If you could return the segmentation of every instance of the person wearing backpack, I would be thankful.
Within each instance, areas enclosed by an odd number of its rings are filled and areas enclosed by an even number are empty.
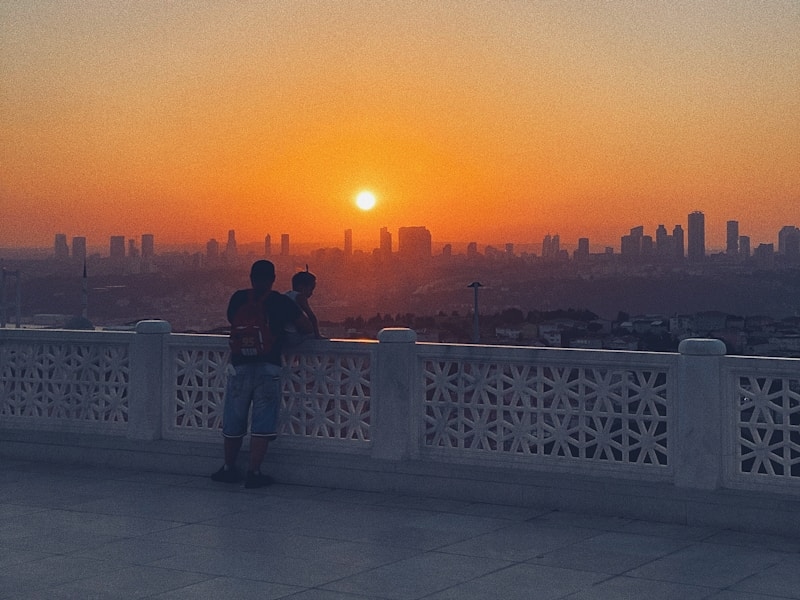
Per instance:
[[[293,325],[299,332],[312,333],[313,329],[309,320],[296,303],[284,295],[272,290],[275,279],[275,265],[266,259],[253,262],[250,273],[251,288],[238,290],[230,297],[226,315],[231,325],[230,341],[230,368],[226,386],[223,416],[224,465],[210,477],[215,482],[236,483],[243,479],[236,466],[237,458],[247,431],[248,417],[252,407],[251,437],[248,469],[244,478],[245,488],[258,488],[272,484],[272,478],[262,473],[261,468],[270,441],[276,439],[281,400],[281,351],[287,325]]]

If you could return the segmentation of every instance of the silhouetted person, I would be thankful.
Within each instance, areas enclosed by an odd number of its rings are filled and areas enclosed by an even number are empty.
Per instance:
[[[301,333],[312,333],[311,324],[298,305],[284,295],[272,290],[275,277],[275,269],[272,261],[260,260],[253,263],[250,273],[251,289],[240,289],[231,296],[227,310],[227,317],[231,325],[230,342],[230,358],[223,416],[224,465],[210,477],[215,481],[230,483],[241,481],[242,477],[236,466],[237,458],[247,431],[249,413],[252,405],[252,415],[249,463],[244,484],[246,488],[256,488],[271,484],[272,478],[261,473],[261,467],[269,442],[277,437],[278,422],[281,400],[281,350],[287,325],[292,325]]]
[[[310,297],[312,296],[316,286],[316,276],[307,270],[298,272],[292,277],[292,290],[286,293],[300,308],[310,321],[313,332],[313,337],[319,339],[323,337],[320,333],[317,317],[311,308],[309,302]],[[287,326],[288,341],[293,344],[299,343],[310,336],[300,332],[292,325]]]

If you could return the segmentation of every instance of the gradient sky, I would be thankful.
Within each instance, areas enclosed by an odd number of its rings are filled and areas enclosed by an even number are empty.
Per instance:
[[[800,1],[602,2],[448,1],[124,2],[6,0],[0,4],[0,246],[51,246],[55,232],[87,236],[90,245],[105,245],[109,235],[155,234],[157,243],[225,240],[227,229],[235,229],[240,244],[290,232],[293,241],[341,243],[344,228],[353,228],[355,246],[376,247],[379,227],[427,225],[436,241],[539,242],[546,233],[559,233],[563,243],[573,246],[579,236],[618,247],[620,236],[639,224],[651,235],[658,224],[686,226],[686,214],[695,209],[706,213],[707,245],[724,245],[725,220],[736,219],[753,244],[776,241],[781,225],[800,225]],[[379,201],[373,211],[361,212],[353,203],[361,189],[372,189]]]

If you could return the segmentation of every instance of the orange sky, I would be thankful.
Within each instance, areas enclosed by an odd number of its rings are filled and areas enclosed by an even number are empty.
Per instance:
[[[0,2],[0,246],[50,246],[56,232],[87,236],[90,245],[105,245],[109,235],[155,234],[157,243],[223,240],[232,228],[241,244],[289,232],[295,241],[341,244],[343,229],[353,228],[355,246],[376,247],[379,227],[427,225],[436,241],[537,244],[546,233],[558,233],[567,246],[588,235],[593,244],[619,245],[619,237],[638,224],[652,235],[658,223],[684,225],[691,210],[705,211],[708,246],[724,245],[725,220],[736,219],[753,244],[776,241],[780,226],[800,223],[800,4],[795,0],[662,2],[396,2],[340,0],[321,2],[126,2],[107,0],[95,2]],[[370,189],[379,197],[376,209],[362,213],[353,203],[359,190]]]

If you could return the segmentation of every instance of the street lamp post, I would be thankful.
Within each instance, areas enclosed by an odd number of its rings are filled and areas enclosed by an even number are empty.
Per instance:
[[[473,330],[473,343],[478,344],[480,340],[479,314],[478,307],[478,289],[483,286],[480,282],[475,281],[467,286],[473,288],[474,294]]]

